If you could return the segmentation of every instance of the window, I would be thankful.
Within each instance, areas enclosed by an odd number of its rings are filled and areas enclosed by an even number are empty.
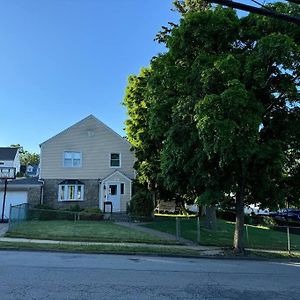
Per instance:
[[[64,167],[81,167],[81,153],[79,152],[66,152],[68,151],[64,152]]]
[[[84,199],[84,184],[78,180],[65,180],[59,184],[59,195],[58,200],[61,201],[83,201]]]
[[[120,190],[120,194],[123,194],[121,195],[125,194],[125,184],[123,183],[121,183]]]
[[[110,167],[115,168],[121,167],[121,157],[120,153],[111,153],[110,156]]]
[[[109,194],[112,195],[117,195],[117,185],[109,185]]]

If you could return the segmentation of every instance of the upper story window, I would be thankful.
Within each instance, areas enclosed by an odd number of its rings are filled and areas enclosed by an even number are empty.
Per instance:
[[[81,167],[81,153],[79,152],[65,151],[64,154],[64,167]]]
[[[110,153],[110,167],[112,168],[116,168],[121,167],[121,154],[119,153]]]

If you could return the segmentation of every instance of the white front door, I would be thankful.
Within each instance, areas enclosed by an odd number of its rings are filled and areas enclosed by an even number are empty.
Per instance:
[[[106,201],[108,201],[112,202],[112,208],[113,212],[120,212],[120,184],[115,182],[108,182],[107,184],[106,182],[107,193],[107,197]]]

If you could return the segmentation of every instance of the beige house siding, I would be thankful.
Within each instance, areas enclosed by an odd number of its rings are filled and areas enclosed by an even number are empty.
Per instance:
[[[41,172],[40,177],[43,179],[55,179],[59,178],[74,179],[102,179],[115,170],[115,168],[110,168],[110,152],[121,153],[121,168],[116,168],[121,172],[130,178],[134,178],[134,171],[133,166],[134,162],[134,158],[133,154],[130,150],[130,144],[109,128],[93,116],[89,116],[78,123],[74,125],[40,145],[41,149]],[[81,152],[82,157],[81,162],[81,167],[75,168],[74,167],[68,168],[63,166],[64,151],[72,151]]]

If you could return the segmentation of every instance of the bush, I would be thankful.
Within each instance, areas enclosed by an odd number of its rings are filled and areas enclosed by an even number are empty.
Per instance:
[[[73,205],[72,205],[66,210],[74,212],[79,212],[83,211],[82,207],[81,209],[80,206],[77,204]]]
[[[99,208],[95,207],[93,208],[86,208],[81,212],[80,212],[79,216],[80,220],[87,220],[94,221],[98,221],[103,219],[103,215],[101,210]]]
[[[130,205],[129,210],[132,215],[141,217],[145,217],[147,218],[152,217],[154,209],[154,206],[151,194],[147,191],[139,191],[135,193],[130,202]]]
[[[44,204],[38,204],[33,207],[36,209],[41,209],[50,210],[54,210],[54,208],[48,205]]]

